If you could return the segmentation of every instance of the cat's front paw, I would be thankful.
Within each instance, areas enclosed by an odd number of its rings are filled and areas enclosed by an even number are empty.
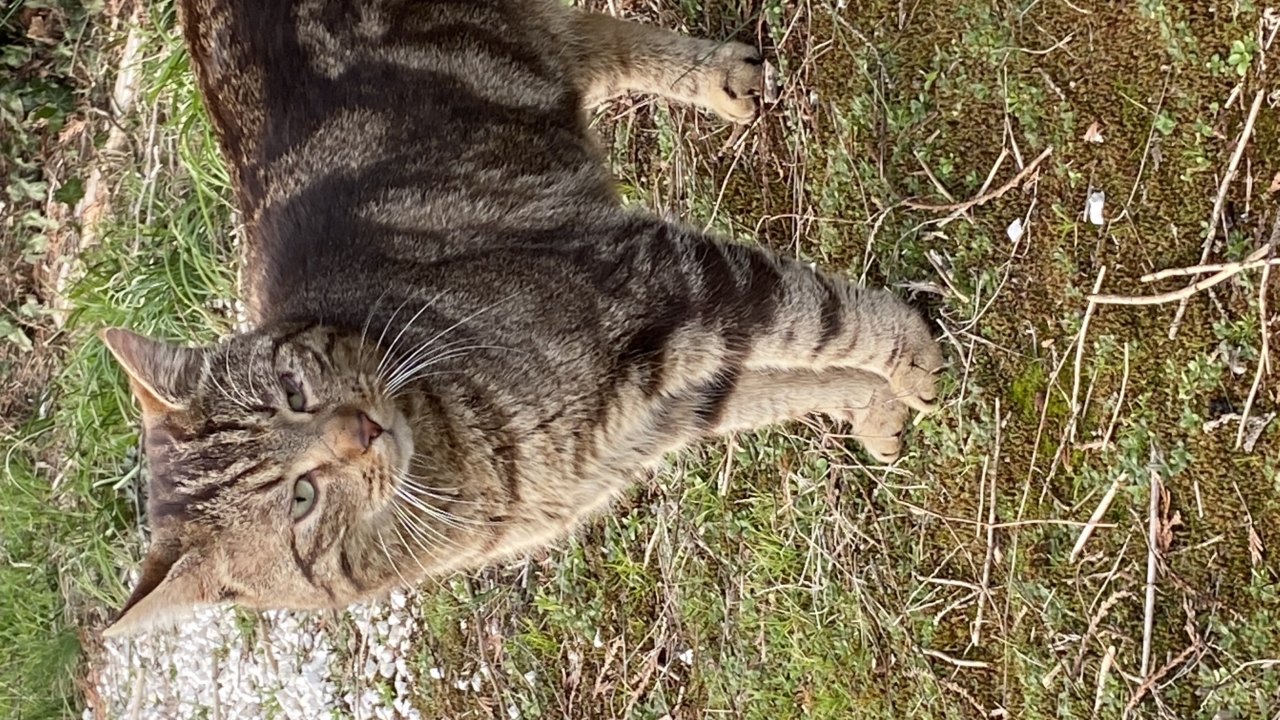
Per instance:
[[[920,412],[932,412],[937,398],[936,377],[945,365],[940,347],[931,334],[925,321],[915,311],[911,311],[894,339],[885,374],[897,400]]]
[[[775,68],[765,60],[758,49],[741,43],[731,42],[717,46],[706,60],[706,72],[702,89],[703,102],[723,118],[733,123],[746,124],[754,120],[759,113],[762,102],[774,102],[777,98],[777,73]]]
[[[902,434],[910,414],[910,408],[897,400],[896,393],[887,382],[879,380],[880,387],[874,391],[869,402],[865,406],[847,409],[831,415],[835,418],[848,422],[851,426],[853,435],[874,459],[883,463],[891,463],[900,456],[902,449]]]

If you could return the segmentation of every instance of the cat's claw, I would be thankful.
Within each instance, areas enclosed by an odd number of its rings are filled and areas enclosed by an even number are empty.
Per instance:
[[[775,102],[778,95],[777,70],[765,60],[758,49],[741,43],[731,42],[718,46],[707,61],[710,66],[704,90],[704,100],[719,115],[726,120],[739,124],[747,124],[753,121],[761,110],[761,102]]]

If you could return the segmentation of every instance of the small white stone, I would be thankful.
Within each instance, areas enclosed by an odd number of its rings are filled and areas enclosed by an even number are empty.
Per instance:
[[[1105,193],[1101,190],[1095,190],[1090,193],[1087,199],[1086,212],[1089,222],[1097,226],[1103,225],[1105,221],[1103,216],[1103,212],[1105,197]]]
[[[507,713],[508,717],[512,720],[517,720],[520,716],[519,710],[515,704],[509,704],[507,707]]]
[[[678,657],[686,666],[691,666],[693,662],[693,649],[689,648],[679,653]]]
[[[1023,234],[1024,230],[1021,218],[1017,218],[1007,227],[1007,234],[1010,240],[1015,243],[1019,241]]]
[[[431,667],[428,672],[430,677],[435,680],[439,680],[443,679],[444,675],[442,668],[436,667]]]

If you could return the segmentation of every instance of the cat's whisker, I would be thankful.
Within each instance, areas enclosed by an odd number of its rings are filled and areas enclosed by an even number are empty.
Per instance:
[[[388,383],[388,387],[398,389],[415,378],[417,373],[429,366],[460,357],[476,350],[488,349],[526,354],[528,352],[505,346],[476,344],[458,348],[454,347],[462,341],[458,341],[439,347],[437,354],[424,358],[409,368],[407,362],[397,369]]]
[[[430,493],[439,498],[452,501],[456,498],[434,488],[431,488],[423,484],[423,479],[417,477],[404,472],[396,471],[396,478],[407,486],[420,491]]]
[[[398,360],[394,369],[389,372],[387,380],[388,384],[394,382],[397,377],[403,373],[404,369],[414,364],[425,354],[434,351],[438,354],[468,341],[466,337],[435,347],[434,342],[436,338],[433,339],[421,344],[415,349],[402,359]]]
[[[210,367],[208,370],[207,376],[215,389],[219,394],[223,398],[242,411],[248,411],[249,407],[242,398],[235,397],[222,383]]]
[[[452,325],[439,332],[420,346],[416,353],[422,351],[423,348],[429,348],[438,340],[467,322],[483,314],[516,297],[515,292],[505,298],[496,301],[482,308],[471,313],[457,321]],[[401,329],[400,335],[397,336],[397,341],[414,321],[412,319],[407,326]],[[387,357],[391,356],[391,348],[388,349]],[[391,347],[395,346],[396,342],[393,342]],[[437,299],[444,293],[442,293],[435,298]]]
[[[446,548],[461,552],[465,551],[464,547],[437,530],[413,517],[405,507],[395,506],[397,515],[405,529],[415,538],[420,549],[436,557],[436,550],[428,547],[427,543],[434,539],[437,544]],[[423,571],[427,572],[424,566]]]
[[[393,528],[408,552],[423,573],[427,574],[428,570],[416,553],[412,552],[411,545],[402,532],[402,527],[409,532],[410,536],[414,538],[414,542],[421,550],[434,558],[436,553],[435,549],[426,546],[419,535],[414,532],[414,522],[399,505],[392,505],[397,521],[393,524]]]
[[[399,471],[396,478],[406,486],[419,493],[444,502],[471,505],[482,505],[480,501],[462,499],[449,493],[457,493],[459,488],[434,488],[424,485],[422,479]]]
[[[375,301],[366,317],[359,340],[357,359],[357,367],[363,368],[364,358],[368,329],[380,305],[392,288],[389,285],[378,297]]]
[[[428,358],[406,370],[398,370],[396,375],[393,379],[388,381],[388,392],[394,392],[419,376],[418,373],[430,366],[443,362],[465,356],[473,351],[482,349],[501,350],[516,352],[524,352],[501,346],[487,345],[471,345],[451,351],[442,353]]]
[[[466,529],[468,525],[475,527],[492,527],[500,524],[495,522],[463,517],[436,506],[415,495],[406,487],[397,488],[397,494],[408,503],[434,518],[440,521],[460,530]]]
[[[397,488],[397,495],[407,504],[417,509],[421,512],[429,517],[440,521],[458,529],[462,529],[462,527],[451,521],[452,515],[427,503],[408,492]]]
[[[437,520],[442,523],[459,530],[465,529],[458,521],[462,519],[454,515],[432,505],[420,499],[405,491],[402,491],[398,493],[403,501],[407,504],[415,508],[431,519]]]
[[[409,302],[411,300],[419,296],[416,292],[406,297],[395,309],[384,325],[377,342],[377,346],[381,348],[387,332],[395,321],[399,314]],[[384,354],[379,363],[375,371],[375,375],[381,377],[385,363],[391,355],[390,351],[384,348]]]
[[[404,372],[405,368],[417,362],[418,357],[424,352],[432,348],[427,345],[421,345],[410,354],[402,360],[398,362],[394,368],[390,370],[389,374],[385,381],[388,386],[396,382],[398,377]],[[441,346],[437,349],[441,353],[465,342],[467,339],[460,339]]]
[[[414,540],[415,544],[428,554],[433,564],[440,560],[439,553],[442,550],[459,553],[466,551],[464,547],[426,524],[406,516],[403,521],[404,528]],[[425,573],[429,573],[419,560],[419,565]]]
[[[430,491],[419,487],[412,488],[406,487],[406,491],[414,495],[417,500],[430,503],[433,510],[440,512],[448,512],[435,505],[432,501],[437,502],[471,506],[478,507],[486,504],[479,501],[454,499],[450,497],[431,493]],[[479,524],[480,521],[471,521],[475,524]]]
[[[378,375],[382,376],[384,365],[389,358],[393,357],[395,349],[404,336],[405,332],[409,330],[423,313],[432,307],[435,303],[444,293],[440,292],[432,300],[424,304],[404,326],[402,326],[396,336],[386,349],[386,353],[380,362],[377,371]],[[381,337],[379,343],[381,346]]]
[[[251,407],[254,405],[252,396],[245,393],[241,386],[236,382],[234,374],[231,372],[230,355],[229,351],[223,354],[224,366],[228,382],[244,407]]]
[[[382,534],[381,528],[377,528],[376,532],[379,543],[388,562],[402,582],[406,587],[410,587],[410,584],[400,571],[398,564],[393,558]],[[398,526],[393,525],[399,533]],[[404,543],[403,536],[401,538],[402,545]],[[408,554],[413,555],[410,551]],[[407,552],[407,544],[405,547]]]

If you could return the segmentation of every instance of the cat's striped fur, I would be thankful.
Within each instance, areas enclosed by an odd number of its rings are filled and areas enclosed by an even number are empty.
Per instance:
[[[631,89],[700,104],[735,122],[752,121],[771,80],[757,50],[741,44],[710,42],[569,8],[548,0],[181,0],[182,22],[202,94],[230,168],[245,226],[243,295],[255,329],[210,348],[177,348],[116,328],[102,335],[127,371],[143,410],[152,538],[141,581],[111,631],[143,630],[199,604],[229,599],[253,607],[334,608],[438,572],[476,566],[562,536],[671,451],[705,437],[824,411],[844,417],[873,456],[893,459],[909,409],[928,409],[942,357],[922,318],[886,291],[863,288],[794,261],[620,207],[585,119],[583,105]]]

